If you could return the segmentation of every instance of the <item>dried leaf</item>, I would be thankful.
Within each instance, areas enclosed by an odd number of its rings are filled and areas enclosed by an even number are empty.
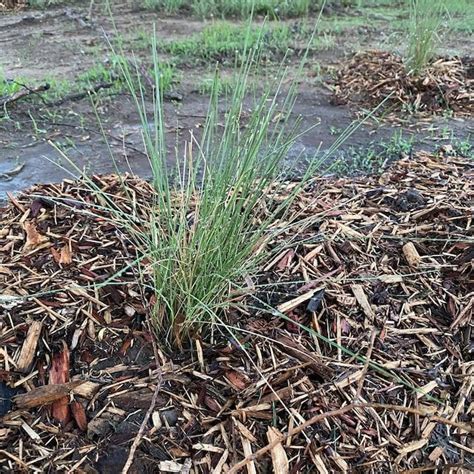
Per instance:
[[[23,249],[24,252],[28,252],[35,249],[39,247],[44,243],[49,241],[48,237],[43,235],[39,233],[34,223],[30,221],[26,221],[23,225],[23,229],[25,230],[26,236],[26,241],[25,245]]]

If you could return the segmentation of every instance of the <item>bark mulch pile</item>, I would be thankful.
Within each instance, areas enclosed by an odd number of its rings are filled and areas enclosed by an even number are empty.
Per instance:
[[[26,8],[28,3],[28,0],[1,0],[0,3],[0,12],[5,11],[12,10],[16,10]]]
[[[314,180],[292,207],[301,220],[301,232],[284,236],[290,246],[270,259],[254,282],[257,301],[250,298],[227,316],[233,335],[217,325],[212,338],[194,337],[190,346],[175,352],[155,344],[146,320],[155,297],[140,286],[132,265],[135,249],[121,228],[109,221],[99,199],[78,182],[39,186],[11,201],[0,213],[0,472],[120,473],[129,458],[130,472],[320,472],[420,472],[443,467],[447,472],[473,472],[471,415],[474,372],[472,336],[474,243],[473,228],[474,169],[472,160],[450,155],[447,149],[438,155],[423,153],[396,163],[380,176],[352,180],[323,178]],[[115,176],[93,178],[133,220],[145,219],[151,188],[137,178],[127,178],[130,202]],[[267,302],[286,316],[263,310]],[[136,437],[147,410],[152,415]],[[314,329],[311,335],[301,325]]]
[[[381,111],[386,112],[392,110],[404,110],[408,112],[429,113],[441,114],[445,111],[451,111],[457,116],[471,116],[474,112],[474,63],[472,59],[448,58],[442,58],[432,62],[420,76],[409,74],[400,56],[387,52],[374,50],[355,54],[350,61],[339,70],[333,89],[334,96],[333,101],[338,104],[355,103],[371,109],[376,107],[390,95]]]

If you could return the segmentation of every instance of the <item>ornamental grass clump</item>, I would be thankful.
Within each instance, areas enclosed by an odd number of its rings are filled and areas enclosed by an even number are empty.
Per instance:
[[[295,88],[292,84],[284,94],[281,86],[287,74],[283,68],[276,83],[258,91],[250,86],[253,67],[258,67],[261,47],[245,48],[244,57],[233,92],[218,103],[219,90],[217,76],[211,94],[206,118],[201,131],[176,152],[174,168],[168,164],[161,88],[158,79],[155,83],[153,117],[146,114],[145,93],[138,73],[127,64],[122,65],[122,72],[140,116],[144,143],[151,167],[155,192],[153,202],[149,203],[149,221],[142,229],[132,225],[132,235],[140,256],[140,275],[151,277],[156,301],[153,317],[154,326],[176,341],[191,329],[198,330],[219,318],[225,320],[225,313],[236,289],[246,276],[255,271],[264,253],[265,239],[271,239],[276,230],[270,230],[276,215],[281,216],[290,205],[298,187],[293,190],[283,202],[274,202],[272,197],[285,183],[280,181],[286,156],[298,135],[297,124],[288,121],[295,99]],[[152,47],[155,77],[160,78],[156,39]],[[314,163],[309,166],[301,182],[314,171]]]
[[[163,105],[162,74],[155,33],[152,43],[153,75],[155,79],[152,106],[149,99],[149,83],[145,88],[138,61],[134,60],[120,62],[121,74],[138,113],[144,146],[152,172],[153,199],[138,204],[130,190],[130,208],[145,207],[147,218],[138,220],[133,214],[127,215],[89,179],[92,188],[99,193],[105,209],[135,248],[136,254],[130,264],[138,268],[137,275],[145,289],[153,293],[151,323],[160,340],[180,345],[186,335],[214,328],[214,323],[227,324],[230,306],[248,291],[248,276],[257,273],[262,260],[280,232],[287,231],[292,224],[288,211],[298,193],[321,165],[363,122],[355,122],[342,133],[325,153],[306,161],[307,167],[302,173],[300,156],[292,156],[292,163],[300,169],[298,182],[289,183],[285,176],[295,175],[287,158],[292,145],[305,132],[292,114],[296,98],[296,80],[290,80],[287,69],[282,66],[273,82],[268,80],[263,87],[254,83],[262,58],[263,33],[256,43],[250,21],[233,91],[226,95],[222,94],[217,70],[211,93],[205,121],[183,146],[176,146],[175,158],[170,160]],[[301,77],[305,62],[305,54],[294,77]],[[126,180],[121,181],[126,189]]]
[[[437,44],[439,40],[439,31],[442,24],[444,9],[444,0],[410,0],[409,37],[407,55],[407,69],[413,74],[418,75],[423,72],[426,67],[435,56]]]

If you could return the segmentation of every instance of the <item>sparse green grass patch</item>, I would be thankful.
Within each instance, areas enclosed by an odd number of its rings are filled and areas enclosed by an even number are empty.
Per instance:
[[[41,100],[37,94],[33,94],[27,99],[36,103],[40,101],[53,102],[59,101],[68,95],[95,90],[97,86],[104,85],[109,92],[119,92],[124,90],[125,82],[121,72],[123,64],[126,60],[124,56],[112,56],[108,62],[98,62],[72,79],[62,79],[52,76],[39,80],[34,80],[19,78],[7,79],[0,70],[0,97],[9,96],[19,91],[24,87],[33,88],[39,85],[48,84],[50,89],[41,93]],[[136,72],[142,82],[147,85],[148,90],[152,89],[156,82],[155,73],[158,74],[158,82],[161,91],[168,92],[179,80],[179,73],[173,64],[165,61],[160,61],[158,67],[136,66]]]
[[[210,95],[213,93],[217,94],[218,96],[225,95],[223,96],[230,95],[234,89],[237,85],[238,77],[234,75],[223,75],[221,72],[217,71],[214,75],[205,77],[199,82],[198,87],[199,93],[206,95]]]
[[[265,23],[261,25],[253,25],[249,28],[243,25],[237,25],[224,21],[218,21],[206,27],[200,32],[188,38],[166,42],[161,40],[160,49],[163,53],[172,55],[178,61],[196,61],[205,62],[214,61],[240,64],[245,54],[245,48],[253,49],[258,44],[262,44],[260,53],[263,60],[280,60],[288,51],[301,49],[307,45],[312,35],[313,24],[305,23],[293,26],[286,24],[273,24]],[[313,51],[327,50],[335,45],[336,39],[334,35],[329,32],[320,32],[314,36],[308,48]]]
[[[169,14],[173,14],[177,13],[186,6],[188,2],[184,0],[144,0],[143,6],[148,9],[153,9],[159,11],[163,11]]]
[[[203,18],[218,17],[229,17],[248,18],[251,14],[267,16],[271,19],[303,16],[311,12],[319,11],[322,3],[317,0],[191,0],[187,1],[181,0],[145,0],[144,7],[173,14],[183,11],[189,11],[195,15]]]
[[[474,7],[471,0],[445,0],[445,7],[448,15],[447,22],[448,29],[460,32],[464,32],[470,34],[474,34]]]
[[[451,143],[451,145],[456,154],[458,154],[461,156],[472,159],[474,160],[474,141],[470,138],[462,140],[455,138]]]
[[[108,62],[97,63],[77,77],[75,82],[84,88],[91,87],[101,83],[110,83],[115,82],[118,89],[122,89],[124,84],[124,78],[122,72],[123,65],[127,60],[125,56],[113,55]],[[159,66],[156,71],[159,76],[159,82],[161,90],[165,92],[169,91],[174,83],[178,82],[178,74],[176,68],[172,63],[165,61],[160,61]],[[144,83],[155,84],[155,78],[154,77],[155,69],[142,64],[136,64],[132,62],[131,67],[137,70],[136,72]]]
[[[291,36],[289,26],[281,24],[272,27],[267,24],[247,28],[243,25],[236,25],[224,21],[215,23],[204,28],[202,32],[185,39],[160,43],[160,49],[164,52],[179,57],[204,61],[234,61],[241,62],[244,56],[246,48],[251,49],[262,43],[262,52],[267,58],[278,54],[284,54],[289,47]]]
[[[15,80],[5,77],[4,72],[0,68],[0,98],[5,97],[3,96],[8,96],[17,92],[22,88],[21,84],[23,83],[23,80],[19,78],[13,79]]]

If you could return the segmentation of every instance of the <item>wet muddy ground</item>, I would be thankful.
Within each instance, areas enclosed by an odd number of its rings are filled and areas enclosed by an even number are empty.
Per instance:
[[[129,170],[147,178],[150,173],[148,160],[143,151],[140,123],[129,95],[123,90],[103,90],[95,98],[98,116],[104,132],[100,130],[90,97],[62,102],[36,96],[11,105],[0,117],[0,199],[4,198],[7,192],[16,192],[37,183],[59,181],[69,175],[66,156],[79,168],[98,173]],[[96,5],[90,17],[88,8],[76,2],[44,10],[28,10],[0,16],[0,66],[5,78],[40,83],[52,81],[53,86],[63,80],[73,82],[80,74],[111,57],[107,40],[117,37],[112,28],[110,16],[101,5]],[[297,170],[304,160],[328,149],[342,131],[354,121],[357,111],[352,107],[333,104],[326,82],[334,69],[354,50],[378,47],[398,48],[396,32],[387,33],[386,27],[375,14],[368,27],[361,27],[359,19],[354,25],[332,35],[332,43],[326,48],[312,54],[299,80],[301,90],[294,112],[294,117],[302,116],[302,130],[318,125],[298,139],[289,156]],[[380,149],[395,141],[409,144],[404,147],[395,146],[387,159],[396,159],[399,153],[413,147],[432,150],[451,141],[469,142],[474,132],[474,120],[445,117],[417,119],[402,117],[403,125],[374,120],[358,129],[340,148],[333,159],[350,160],[370,149]],[[171,161],[176,143],[184,143],[192,129],[195,133],[203,123],[209,96],[199,91],[199,81],[215,66],[183,62],[180,66],[180,80],[172,85],[173,96],[180,101],[167,100],[165,105],[168,143]],[[125,2],[115,2],[113,15],[118,31],[130,52],[138,50],[138,54],[146,55],[140,44],[140,38],[156,24],[158,38],[170,39],[184,38],[203,29],[206,23],[197,19],[169,17],[137,8]],[[467,54],[470,45],[456,38],[444,44],[446,53]],[[335,12],[324,21],[329,22],[332,17],[340,18],[343,13]],[[333,171],[327,163],[321,171]]]

